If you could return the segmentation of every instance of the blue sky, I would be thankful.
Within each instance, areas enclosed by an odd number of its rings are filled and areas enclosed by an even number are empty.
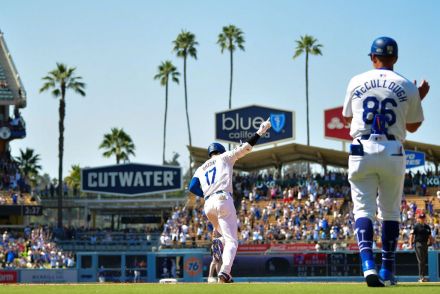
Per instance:
[[[214,140],[214,113],[228,108],[229,61],[227,53],[222,55],[216,41],[223,25],[234,24],[245,32],[246,52],[237,52],[235,59],[233,107],[257,104],[296,110],[296,142],[305,144],[306,140],[304,57],[292,60],[296,40],[303,34],[313,35],[323,46],[323,56],[312,57],[310,61],[310,92],[311,144],[328,148],[341,149],[341,143],[323,138],[323,110],[342,105],[348,80],[354,75],[370,69],[371,65],[367,54],[374,38],[385,35],[395,38],[399,45],[399,60],[395,69],[409,79],[428,79],[432,89],[423,103],[426,121],[417,133],[408,135],[407,139],[440,145],[439,86],[439,51],[440,5],[438,1],[275,1],[133,1],[84,0],[70,1],[14,1],[0,0],[0,26],[28,94],[28,106],[22,112],[27,124],[28,137],[11,143],[12,153],[17,156],[19,148],[31,147],[41,154],[43,169],[52,176],[57,174],[58,102],[48,94],[39,94],[43,76],[60,62],[77,67],[77,73],[82,76],[87,84],[87,98],[68,94],[65,140],[65,175],[73,164],[92,166],[114,164],[114,159],[104,159],[98,147],[105,133],[113,127],[123,127],[132,137],[137,149],[133,162],[161,164],[164,105],[164,88],[153,78],[161,61],[169,59],[182,71],[182,60],[175,57],[172,51],[172,42],[182,29],[193,31],[199,43],[197,60],[188,61],[188,84],[189,106],[193,145],[205,147]],[[167,158],[171,158],[173,150],[180,153],[183,166],[188,165],[187,140],[183,88],[182,84],[170,86],[167,140]]]

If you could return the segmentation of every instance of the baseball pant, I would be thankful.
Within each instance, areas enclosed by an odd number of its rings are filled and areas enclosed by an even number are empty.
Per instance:
[[[419,273],[419,277],[422,278],[427,276],[427,272],[426,268],[428,251],[428,247],[427,243],[420,242],[416,242],[415,245],[415,249],[416,255],[418,262]]]
[[[213,194],[205,203],[204,207],[205,213],[214,227],[224,238],[224,248],[222,256],[222,266],[220,271],[230,275],[231,270],[238,246],[237,235],[237,218],[232,196],[228,193]]]
[[[384,220],[396,221],[400,222],[400,207],[403,190],[403,185],[405,173],[405,158],[402,144],[398,141],[388,141],[384,135],[371,135],[370,139],[361,141],[364,152],[364,155],[350,155],[349,160],[349,179],[354,207],[353,211],[355,219],[362,217],[366,217],[374,220],[376,216],[376,209],[378,212],[378,218]],[[352,144],[359,144],[356,139]]]

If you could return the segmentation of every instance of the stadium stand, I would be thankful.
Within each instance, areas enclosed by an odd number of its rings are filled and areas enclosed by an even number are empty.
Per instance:
[[[7,81],[5,72],[2,66],[0,64],[0,100],[13,100],[13,98],[14,98],[11,90],[9,89]]]
[[[57,243],[63,250],[70,251],[143,251],[147,252],[152,250],[152,247],[157,245],[159,238],[159,234],[157,231],[146,229],[143,231],[132,229],[117,230],[105,229],[88,229],[82,228],[66,227],[64,230],[64,237],[57,239]]]
[[[317,174],[310,178],[303,175],[288,175],[282,179],[275,176],[248,175],[242,176],[236,174],[234,178],[235,195],[238,218],[239,236],[239,244],[262,244],[304,242],[319,244],[320,249],[331,249],[334,243],[343,248],[355,243],[353,227],[353,217],[351,213],[352,203],[350,197],[350,188],[345,174],[337,173],[329,173],[322,176]],[[170,218],[166,222],[160,238],[160,248],[197,247],[205,247],[209,245],[213,228],[203,213],[203,202],[199,197],[189,202],[184,206],[174,208]],[[402,215],[400,247],[405,248],[409,237],[409,233],[415,222],[415,214],[423,211],[428,214],[428,224],[432,227],[434,237],[440,238],[440,198],[420,195],[407,195],[402,202]],[[424,191],[418,181],[427,175],[418,173],[414,175],[408,173],[407,178],[412,180],[407,182],[408,191]],[[376,236],[380,236],[381,225],[376,221],[374,225]],[[375,241],[379,244],[380,240]]]
[[[56,268],[71,268],[75,267],[75,259],[74,254],[65,252],[59,248],[52,238],[52,230],[48,227],[37,226],[33,228],[28,226],[21,232],[14,232],[6,230],[0,235],[0,269],[7,269],[22,268],[33,269]]]
[[[40,198],[36,195],[31,195],[30,191],[30,187],[22,176],[20,172],[16,162],[10,158],[6,153],[0,159],[0,205],[38,205],[41,203]]]
[[[26,107],[26,92],[16,69],[10,53],[8,49],[5,41],[3,37],[3,34],[0,30],[0,105],[16,105],[20,107]]]

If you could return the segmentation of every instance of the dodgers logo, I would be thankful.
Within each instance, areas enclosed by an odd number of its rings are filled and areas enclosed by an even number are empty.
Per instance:
[[[272,129],[276,132],[279,133],[283,128],[284,127],[286,118],[284,113],[274,114],[271,113],[270,116],[270,121],[272,125]]]

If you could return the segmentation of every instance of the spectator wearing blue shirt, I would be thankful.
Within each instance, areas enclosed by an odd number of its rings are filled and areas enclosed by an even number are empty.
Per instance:
[[[11,195],[14,206],[15,205],[16,205],[18,201],[18,197],[16,193],[15,192]]]

